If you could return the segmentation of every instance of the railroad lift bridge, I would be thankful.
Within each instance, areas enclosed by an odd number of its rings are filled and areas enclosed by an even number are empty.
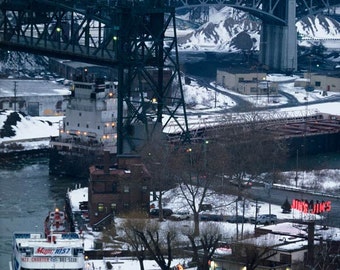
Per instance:
[[[178,133],[182,141],[189,140],[189,132],[185,108],[178,57],[175,15],[175,8],[157,0],[137,1],[129,1],[123,0],[113,1],[43,0],[2,0],[0,6],[1,10],[0,21],[0,48],[8,50],[20,51],[63,59],[67,59],[110,67],[118,70],[118,101],[117,124],[117,154],[132,153],[139,141],[144,141],[154,133],[170,126]]]
[[[296,18],[333,8],[340,5],[338,0],[168,0],[147,0],[141,1],[131,0],[0,0],[0,48],[8,50],[21,51],[63,59],[67,59],[112,67],[118,69],[118,115],[117,124],[118,136],[117,154],[126,153],[135,148],[135,142],[151,135],[153,131],[167,128],[178,134],[182,141],[190,140],[178,58],[175,11],[185,8],[193,10],[191,20],[201,16],[198,12],[211,5],[225,5],[245,11],[261,19],[262,24],[259,62],[278,70],[295,70],[297,66],[297,36],[295,26]],[[124,105],[129,109],[127,115],[123,115]],[[139,130],[143,130],[144,138],[137,138],[140,134]]]

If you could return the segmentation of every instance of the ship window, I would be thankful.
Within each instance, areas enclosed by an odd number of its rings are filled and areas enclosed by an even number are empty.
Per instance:
[[[102,203],[98,203],[97,208],[99,213],[100,212],[104,212],[104,204]]]

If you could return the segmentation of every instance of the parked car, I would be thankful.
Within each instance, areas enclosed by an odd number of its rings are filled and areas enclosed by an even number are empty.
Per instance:
[[[177,211],[179,212],[174,212],[169,218],[169,219],[174,220],[180,221],[181,220],[188,220],[190,217],[190,213],[187,211]]]
[[[248,218],[242,216],[236,215],[238,216],[234,216],[227,218],[227,222],[234,223],[245,223],[249,221]]]
[[[259,215],[256,220],[254,217],[251,221],[253,222],[251,223],[262,224],[267,225],[276,223],[277,221],[277,216],[273,214],[266,214],[262,215]]]
[[[236,187],[243,188],[251,188],[252,186],[252,182],[250,181],[244,181],[238,180],[240,181],[236,180],[231,180],[228,182],[232,185]]]
[[[167,208],[163,208],[162,211],[163,209],[163,217],[165,218],[170,217],[173,213],[173,211],[172,210]],[[158,208],[154,208],[150,210],[150,217],[159,217],[159,210]]]
[[[212,209],[212,205],[210,204],[201,204],[201,210],[204,211],[211,211]]]
[[[203,221],[224,221],[225,219],[223,215],[217,214],[201,214],[200,216],[200,220]]]

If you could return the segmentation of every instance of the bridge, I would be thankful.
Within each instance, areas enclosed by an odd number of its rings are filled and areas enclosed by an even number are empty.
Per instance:
[[[164,127],[173,119],[184,133],[188,135],[188,126],[181,82],[178,57],[175,12],[184,8],[195,9],[212,5],[225,5],[249,12],[263,21],[260,51],[260,62],[272,68],[282,70],[295,70],[297,65],[297,37],[295,27],[296,18],[339,5],[338,0],[184,0],[147,0],[141,1],[131,0],[0,0],[0,49],[13,50],[109,66],[117,69],[119,85],[118,94],[118,153],[124,153],[124,140],[131,141],[135,135],[132,127],[137,123],[143,124],[147,133],[158,128],[165,113],[170,116]],[[185,117],[184,123],[179,123],[176,116],[180,111]],[[123,109],[125,103],[128,108],[128,116],[123,118]],[[150,116],[150,107],[155,107],[154,114]],[[173,83],[176,83],[178,91],[174,93]],[[146,98],[146,92],[152,93]],[[149,122],[155,123],[150,127]]]
[[[260,57],[259,62],[273,69],[284,71],[292,71],[297,69],[297,35],[295,27],[296,21],[307,15],[313,15],[325,11],[330,12],[336,6],[340,6],[339,1],[335,0],[268,0],[178,0],[170,0],[177,10],[186,9],[190,10],[190,20],[194,22],[203,18],[208,18],[209,11],[208,10],[209,6],[229,6],[246,12],[262,20],[262,28],[260,46]]]
[[[118,74],[118,116],[117,123],[118,141],[117,150],[118,154],[129,152],[135,148],[134,141],[138,138],[151,135],[153,131],[163,128],[168,124],[162,122],[164,112],[170,117],[168,121],[175,120],[185,135],[188,129],[187,122],[178,123],[176,116],[179,109],[185,116],[185,110],[182,86],[180,77],[175,26],[175,9],[153,1],[138,2],[124,1],[114,4],[109,1],[99,1],[57,0],[2,0],[0,4],[0,48],[39,54],[62,59],[67,59],[107,66],[116,69]],[[128,110],[127,115],[123,114],[124,107]],[[137,134],[137,130],[142,130],[142,134]],[[176,91],[175,95],[173,88],[176,84]]]

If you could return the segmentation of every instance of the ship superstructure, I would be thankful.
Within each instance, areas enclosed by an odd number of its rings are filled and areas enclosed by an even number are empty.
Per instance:
[[[82,270],[85,268],[83,240],[76,233],[54,234],[49,235],[47,238],[38,233],[14,233],[13,238],[13,260],[11,266],[13,270],[29,270],[44,269]]]
[[[52,138],[51,142],[50,171],[52,174],[87,175],[89,166],[102,157],[104,152],[109,152],[113,157],[117,152],[117,108],[118,104],[117,91],[118,83],[101,79],[90,80],[88,79],[77,78],[73,83],[71,87],[71,94],[64,118],[60,126],[59,136],[56,138]]]

